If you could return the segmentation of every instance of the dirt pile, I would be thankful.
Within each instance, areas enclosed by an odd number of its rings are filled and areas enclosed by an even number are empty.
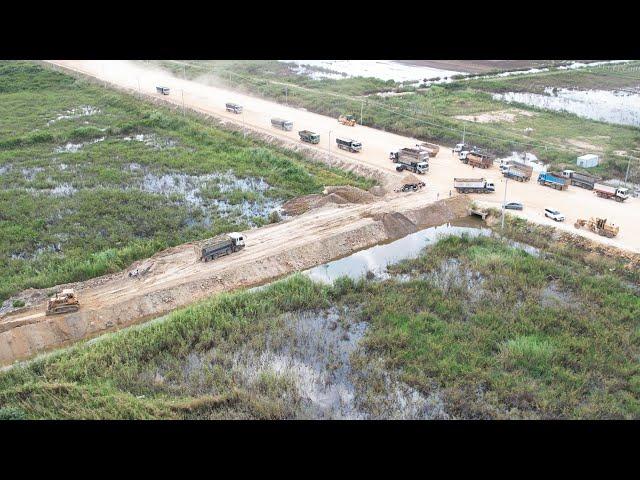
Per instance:
[[[307,195],[295,198],[288,201],[282,207],[285,214],[293,216],[301,214],[309,210],[322,207],[328,204],[333,204],[340,205],[350,203],[364,204],[373,202],[377,199],[372,193],[362,190],[356,187],[346,186],[332,186],[325,188],[324,194],[315,194]]]
[[[419,228],[446,223],[452,219],[459,218],[467,216],[471,204],[471,200],[465,196],[460,195],[452,198],[440,200],[431,204],[405,212],[405,216],[414,224]]]
[[[374,202],[376,200],[375,196],[371,193],[352,186],[331,186],[325,188],[325,193],[329,195],[333,194],[343,199],[349,203],[365,204]]]
[[[374,219],[382,222],[385,231],[390,238],[395,238],[402,237],[415,232],[418,230],[415,224],[404,215],[398,212],[393,212],[389,213],[385,213],[372,216]]]

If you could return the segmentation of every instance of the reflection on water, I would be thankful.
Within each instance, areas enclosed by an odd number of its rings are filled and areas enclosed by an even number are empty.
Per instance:
[[[491,235],[491,230],[483,226],[484,224],[479,218],[471,217],[466,217],[444,225],[429,228],[413,233],[402,238],[385,244],[380,244],[345,257],[307,270],[303,273],[314,280],[326,283],[332,283],[337,277],[346,276],[355,280],[365,277],[369,271],[379,278],[387,278],[386,267],[391,264],[397,263],[402,260],[416,257],[424,247],[435,243],[442,238],[453,235],[460,235],[465,234],[470,236]]]

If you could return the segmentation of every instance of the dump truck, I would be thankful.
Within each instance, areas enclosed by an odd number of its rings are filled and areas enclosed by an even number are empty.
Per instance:
[[[157,93],[164,95],[169,95],[170,91],[170,88],[161,86],[156,86],[156,89]]]
[[[226,106],[226,111],[237,114],[241,114],[243,112],[243,108],[241,105],[234,103],[226,103],[225,108]]]
[[[485,178],[454,178],[454,188],[460,193],[490,193],[495,191],[495,186],[492,182],[488,182]]]
[[[624,202],[629,196],[629,191],[627,188],[617,187],[596,183],[593,188],[595,194],[600,197],[604,198],[613,199],[619,202]]]
[[[301,141],[313,144],[318,144],[320,141],[320,135],[317,133],[311,131],[305,130],[303,130],[298,132]]]
[[[579,219],[574,223],[575,228],[585,227],[601,236],[604,236],[608,238],[612,238],[616,236],[619,232],[619,227],[609,223],[607,223],[607,219],[597,218],[591,217],[588,221],[584,219]]]
[[[577,186],[584,189],[593,190],[594,186],[601,178],[587,174],[576,172],[572,170],[564,170],[561,174],[563,178],[568,179],[570,184]]]
[[[538,177],[538,183],[541,185],[548,186],[558,190],[567,190],[568,187],[568,183],[565,179],[557,177],[550,173],[545,172],[541,172]]]
[[[429,169],[429,163],[422,161],[424,162],[415,161],[407,159],[402,159],[397,162],[396,171],[401,172],[405,170],[410,171],[414,173],[421,174],[425,174]]]
[[[529,181],[533,173],[533,168],[530,166],[517,161],[513,161],[505,165],[502,165],[500,168],[504,176],[511,179],[522,182]]]
[[[47,307],[45,314],[50,315],[74,312],[79,310],[80,305],[77,297],[73,289],[63,289],[61,293],[56,293],[56,295],[48,300]]]
[[[466,157],[466,163],[472,166],[481,168],[485,169],[490,167],[494,161],[487,155],[482,153],[476,152],[469,152]]]
[[[278,128],[285,131],[291,131],[293,128],[293,122],[291,121],[279,118],[271,118],[271,123],[273,127]]]
[[[245,244],[245,238],[243,234],[236,232],[231,232],[197,244],[195,246],[195,250],[200,260],[206,262],[231,253],[236,252],[244,248]]]
[[[416,147],[421,150],[428,152],[429,157],[434,157],[438,154],[440,147],[437,145],[432,143],[424,142],[423,143],[417,144]]]
[[[395,150],[390,152],[390,158],[394,163],[398,163],[404,160],[409,160],[423,162],[428,162],[429,152],[425,150],[418,148],[401,148],[403,149]]]
[[[352,152],[357,152],[361,151],[362,147],[361,143],[355,140],[346,138],[342,138],[338,137],[336,141],[338,148]]]
[[[356,120],[354,115],[353,115],[347,114],[349,115],[340,115],[338,119],[338,122],[344,125],[353,126],[357,125],[356,124]]]

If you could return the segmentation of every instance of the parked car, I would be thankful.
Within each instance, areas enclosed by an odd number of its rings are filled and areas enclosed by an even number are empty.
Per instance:
[[[558,211],[554,209],[549,208],[545,208],[544,212],[545,216],[554,220],[560,222],[565,220],[565,216]]]
[[[518,202],[509,202],[504,205],[504,208],[507,209],[519,210],[523,210],[523,204],[522,204]]]

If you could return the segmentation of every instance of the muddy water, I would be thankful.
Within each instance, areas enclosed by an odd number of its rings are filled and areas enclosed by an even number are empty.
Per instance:
[[[429,228],[413,233],[402,238],[385,244],[380,244],[326,264],[318,266],[303,272],[312,279],[324,283],[331,283],[336,279],[343,276],[356,280],[366,276],[369,271],[377,278],[389,278],[385,267],[403,260],[416,257],[424,247],[435,243],[442,238],[453,235],[486,236],[491,235],[491,230],[487,228],[481,220],[473,217],[468,217],[443,225]]]
[[[509,102],[516,102],[535,107],[556,111],[564,111],[578,115],[579,117],[616,124],[635,126],[640,126],[640,95],[627,92],[616,92],[597,90],[579,90],[546,88],[544,94],[538,94],[522,92],[510,92],[502,94],[493,94],[493,99]]]

